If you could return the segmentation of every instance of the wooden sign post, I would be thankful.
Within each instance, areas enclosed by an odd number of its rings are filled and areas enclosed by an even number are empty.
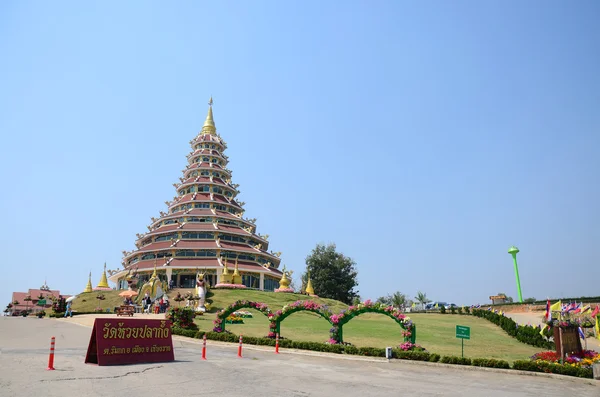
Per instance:
[[[565,354],[574,354],[582,352],[582,348],[581,343],[577,329],[576,327],[563,328],[556,326],[553,328],[555,345],[556,351],[561,360],[565,358]]]

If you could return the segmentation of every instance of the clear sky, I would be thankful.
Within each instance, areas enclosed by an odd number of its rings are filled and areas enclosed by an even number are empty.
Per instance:
[[[69,294],[83,291],[90,270],[96,286],[104,261],[110,270],[120,267],[121,251],[134,249],[134,239],[176,194],[173,186],[185,165],[190,141],[200,129],[212,94],[217,129],[227,142],[234,183],[239,183],[248,218],[257,218],[258,233],[270,235],[270,249],[283,252],[281,261],[298,276],[305,268],[304,260],[317,243],[335,242],[339,250],[357,261],[360,295],[366,300],[399,290],[413,297],[419,289],[432,299],[465,304],[486,303],[488,296],[502,291],[517,297],[509,246],[517,245],[523,296],[535,298],[600,295],[600,155],[600,4],[596,1],[433,1],[283,1],[263,2],[189,1],[65,2],[4,1],[0,3],[0,169],[2,214],[0,299],[9,303],[11,291],[39,287],[47,279],[49,286]]]

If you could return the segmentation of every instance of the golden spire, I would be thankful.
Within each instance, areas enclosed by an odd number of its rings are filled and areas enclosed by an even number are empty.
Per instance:
[[[238,267],[238,259],[236,255],[236,257],[234,271],[232,278],[233,285],[234,284],[242,284],[242,277],[239,272]]]
[[[96,288],[110,288],[108,284],[108,282],[106,274],[106,263],[104,263],[104,270],[102,274],[101,278]]]
[[[227,264],[227,260],[225,257],[224,264],[223,275],[229,275]]]
[[[157,277],[156,257],[154,263],[154,268],[153,272],[151,276],[151,279],[156,279]]]
[[[287,277],[287,273],[284,266],[283,274],[282,277],[279,282],[279,288],[282,289],[288,289],[290,284],[290,280]]]
[[[208,103],[209,105],[208,113],[205,121],[201,131],[202,134],[207,134],[216,135],[216,129],[213,117],[212,106],[213,102],[212,95]]]
[[[91,271],[89,274],[88,282],[86,287],[84,291],[83,291],[84,293],[93,292],[93,290],[91,280]]]
[[[308,274],[308,281],[305,290],[306,293],[310,295],[315,295],[315,294],[310,277],[310,274]]]
[[[238,259],[236,255],[236,257],[234,271],[233,275],[239,275],[238,266]]]

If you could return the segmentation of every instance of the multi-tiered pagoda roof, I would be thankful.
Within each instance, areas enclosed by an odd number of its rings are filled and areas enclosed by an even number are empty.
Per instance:
[[[125,276],[136,270],[139,276],[150,275],[156,265],[159,275],[163,275],[176,286],[192,286],[188,280],[198,271],[206,273],[211,284],[216,284],[225,266],[232,270],[236,264],[246,287],[270,290],[276,289],[282,274],[278,269],[280,262],[279,253],[269,252],[268,235],[257,234],[255,219],[244,218],[244,203],[238,200],[238,185],[232,183],[232,172],[227,168],[228,158],[224,153],[228,146],[217,132],[214,122],[211,99],[206,120],[199,134],[190,141],[192,151],[187,157],[188,164],[183,171],[178,183],[173,184],[177,192],[173,200],[165,202],[168,211],[161,211],[159,218],[152,218],[147,233],[137,234],[136,249],[130,252],[124,251],[123,264],[125,269],[109,278],[121,288],[126,287]]]

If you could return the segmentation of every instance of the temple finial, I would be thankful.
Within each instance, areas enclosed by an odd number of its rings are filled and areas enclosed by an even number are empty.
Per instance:
[[[86,286],[86,287],[83,292],[88,293],[93,292],[91,280],[91,271],[89,274],[88,282]]]
[[[208,113],[206,119],[202,128],[201,133],[206,134],[210,134],[215,135],[216,133],[216,129],[213,117],[212,107],[213,103],[212,95],[208,103],[209,105]]]

